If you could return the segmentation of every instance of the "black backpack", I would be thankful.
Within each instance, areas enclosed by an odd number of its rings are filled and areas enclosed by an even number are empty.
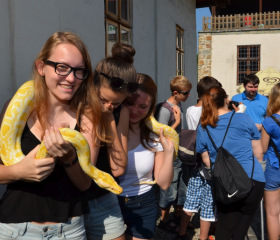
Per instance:
[[[178,158],[185,164],[192,165],[196,165],[195,164],[197,160],[196,143],[196,139],[197,131],[195,130],[182,129],[179,135],[179,139]]]
[[[233,112],[226,130],[221,146],[217,148],[206,126],[205,128],[207,133],[213,145],[217,152],[217,155],[215,159],[214,168],[212,174],[214,182],[214,195],[216,200],[226,205],[240,200],[248,196],[254,185],[252,180],[254,169],[254,156],[252,156],[253,162],[251,177],[250,179],[247,174],[243,168],[230,152],[229,152],[222,146],[223,144],[228,130],[233,116],[235,112]],[[213,164],[211,161],[211,170]]]

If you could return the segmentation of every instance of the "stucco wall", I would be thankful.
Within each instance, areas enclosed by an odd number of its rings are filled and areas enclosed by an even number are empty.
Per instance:
[[[236,94],[237,84],[237,45],[260,45],[260,70],[264,70],[269,67],[272,67],[280,71],[280,49],[279,45],[280,39],[280,30],[271,30],[269,31],[254,31],[222,33],[212,33],[212,59],[211,72],[212,76],[218,79],[223,85],[223,86],[230,97]]]
[[[172,1],[174,0],[157,0],[153,1],[149,0],[133,1],[133,33],[134,31],[133,43],[137,51],[135,61],[135,65],[138,71],[146,73],[151,75],[157,84],[158,88],[158,101],[163,101],[171,95],[169,87],[170,80],[176,75],[176,24],[177,24],[184,29],[184,47],[185,75],[192,81],[194,88],[189,99],[183,105],[184,111],[187,106],[195,104],[196,98],[196,81],[197,77],[196,46],[195,4],[195,0],[186,1],[182,0]]]
[[[0,10],[0,70],[1,74],[0,101],[0,109],[4,104],[11,97],[20,85],[31,78],[33,62],[44,43],[53,32],[69,30],[78,34],[87,45],[94,67],[98,61],[105,56],[104,2],[99,0],[47,0],[2,0]],[[137,71],[149,74],[154,78],[158,86],[159,102],[170,96],[169,83],[176,73],[176,23],[184,29],[185,75],[192,81],[195,89],[197,76],[196,51],[195,0],[132,0],[133,10],[133,28],[132,45],[136,48],[135,65]],[[196,100],[196,90],[194,89],[187,103],[183,105],[185,110],[187,106],[194,104]]]
[[[32,64],[44,43],[51,34],[56,31],[63,31],[68,30],[77,33],[83,40],[87,46],[92,59],[92,64],[95,65],[97,61],[104,57],[105,53],[104,5],[104,1],[99,1],[81,0],[77,1],[61,0],[50,0],[46,1],[40,0],[2,0],[0,10],[0,51],[1,49],[0,60],[1,83],[0,92],[0,109],[8,98],[12,97],[17,88],[24,82],[31,78],[32,69]]]

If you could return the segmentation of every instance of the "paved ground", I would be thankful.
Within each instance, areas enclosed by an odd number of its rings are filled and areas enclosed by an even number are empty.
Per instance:
[[[264,228],[263,239],[262,237],[260,209],[261,208],[259,208],[256,213],[251,226],[248,231],[247,238],[246,236],[245,240],[268,240],[266,228],[266,223],[264,220]],[[177,235],[175,233],[171,233],[167,231],[162,230],[158,228],[156,232],[156,236],[155,236],[154,240],[176,240]],[[199,231],[200,233],[199,224],[199,218],[198,216],[193,219],[192,220],[193,225],[196,227],[195,230],[188,230],[189,236],[186,240],[198,240],[199,238]]]

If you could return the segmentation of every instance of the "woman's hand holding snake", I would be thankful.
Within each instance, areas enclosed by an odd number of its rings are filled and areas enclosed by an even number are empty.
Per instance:
[[[19,180],[29,181],[40,182],[47,178],[52,172],[55,166],[55,159],[51,157],[49,157],[42,159],[36,159],[35,156],[37,152],[39,149],[39,145],[36,147],[31,151],[19,162],[14,165],[11,166],[11,168],[14,168],[14,174],[18,179]]]
[[[167,139],[164,135],[163,128],[160,128],[160,132],[159,137],[160,137],[159,139],[162,145],[165,152],[168,152],[172,154],[173,156],[174,150],[174,144],[172,140],[171,139]]]
[[[55,158],[59,158],[60,161],[64,163],[72,163],[73,161],[76,157],[76,152],[72,144],[68,141],[64,140],[59,130],[54,128],[55,127],[50,127],[52,128],[46,129],[43,141],[45,145],[49,156]]]

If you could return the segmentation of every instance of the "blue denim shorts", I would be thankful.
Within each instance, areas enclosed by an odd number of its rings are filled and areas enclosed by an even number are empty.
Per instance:
[[[183,210],[187,212],[194,213],[196,213],[200,211],[200,219],[206,221],[212,222],[217,220],[217,217],[215,203],[213,200],[212,189],[213,191],[213,182],[209,180],[207,180],[203,177],[200,174],[198,169],[193,169],[191,175],[187,188],[186,199]]]
[[[189,166],[185,164],[181,164],[183,163],[178,158],[174,161],[173,165],[174,169],[174,174],[172,182],[170,186],[167,190],[164,190],[160,189],[160,195],[159,206],[164,209],[169,207],[173,204],[180,205],[184,205],[184,204],[186,197],[187,186],[189,177]]]
[[[93,200],[89,201],[90,213],[85,215],[84,218],[87,237],[88,240],[109,240],[114,239],[123,235],[125,231],[125,227],[118,200],[116,195],[108,191],[108,194]]]
[[[123,197],[119,196],[119,201],[122,211],[125,223],[127,225],[126,234],[140,239],[149,239],[153,238],[156,229],[157,213],[157,208],[156,195],[153,187],[149,192],[143,194],[138,196],[128,197]]]
[[[264,173],[266,181],[265,188],[266,191],[274,191],[280,188],[280,169],[278,169],[274,167],[271,165],[269,159],[266,164],[266,169]]]
[[[80,240],[86,240],[86,233],[85,231],[83,217],[75,217],[66,223],[62,223],[50,225],[40,225],[27,222],[23,223],[9,224],[0,223],[0,239],[3,240],[21,239],[30,240],[36,240],[40,239],[45,240],[61,240],[65,239]]]

